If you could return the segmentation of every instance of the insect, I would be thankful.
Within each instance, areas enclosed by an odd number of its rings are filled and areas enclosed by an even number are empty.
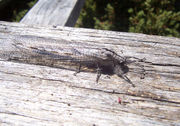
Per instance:
[[[106,74],[111,75],[115,74],[126,81],[134,86],[135,86],[132,82],[126,75],[129,71],[128,63],[129,64],[134,63],[144,60],[134,57],[130,57],[118,55],[116,52],[110,49],[106,48],[99,48],[92,45],[88,45],[88,48],[84,47],[88,44],[84,45],[80,42],[80,46],[71,42],[68,41],[64,42],[63,41],[60,43],[55,40],[51,39],[49,40],[41,38],[33,38],[30,36],[21,36],[18,40],[20,41],[16,42],[16,39],[11,39],[9,40],[13,47],[11,48],[14,48],[14,52],[6,52],[8,53],[2,57],[8,57],[9,60],[11,60],[19,62],[23,62],[33,64],[49,66],[54,67],[71,69],[72,67],[76,67],[76,70],[75,75],[81,71],[85,71],[82,67],[86,68],[89,72],[93,71],[97,72],[96,82],[98,83],[101,74]],[[46,45],[46,41],[50,41],[56,45],[61,44],[64,46],[62,47],[58,46]],[[34,42],[43,43],[37,46],[31,46]],[[143,67],[141,65],[142,71],[145,71]]]
[[[135,86],[131,81],[126,75],[126,74],[129,70],[128,66],[127,65],[136,61],[128,60],[133,57],[124,57],[119,55],[113,51],[106,48],[103,48],[99,50],[97,55],[91,54],[82,54],[86,57],[90,57],[94,60],[89,61],[89,63],[85,62],[87,63],[82,62],[85,60],[79,60],[79,67],[76,73],[75,74],[79,73],[81,68],[81,65],[84,65],[88,67],[96,66],[97,70],[97,74],[96,81],[98,84],[98,81],[102,73],[105,74],[115,74],[129,83],[132,84],[133,87],[135,87]],[[142,59],[134,58],[140,60]],[[81,53],[79,52],[78,52],[79,54]],[[144,60],[143,58],[142,61]],[[92,66],[89,65],[91,64]],[[145,71],[143,68],[142,69]],[[85,61],[87,61],[86,59]]]

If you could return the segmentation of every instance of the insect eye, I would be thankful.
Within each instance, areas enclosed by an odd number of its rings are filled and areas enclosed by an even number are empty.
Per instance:
[[[112,57],[112,55],[110,54],[105,55],[108,57]]]

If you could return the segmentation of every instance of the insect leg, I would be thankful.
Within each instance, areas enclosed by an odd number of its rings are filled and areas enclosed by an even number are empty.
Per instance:
[[[81,68],[81,64],[80,62],[78,68],[74,74],[75,76],[79,73],[80,73]]]
[[[114,69],[114,73],[119,77],[120,77],[125,80],[125,81],[129,83],[134,87],[136,86],[131,82],[131,81],[125,74],[127,71],[128,73],[128,67],[123,65],[122,63],[121,65],[119,64],[117,65],[115,65]]]
[[[131,82],[131,81],[126,75],[117,75],[129,83],[134,87],[136,86]]]
[[[102,72],[98,65],[97,66],[97,73],[96,82],[98,83],[100,77]]]

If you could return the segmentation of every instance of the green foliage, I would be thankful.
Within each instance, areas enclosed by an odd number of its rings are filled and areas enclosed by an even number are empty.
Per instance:
[[[86,0],[86,1],[85,5],[80,14],[80,16],[76,25],[76,27],[81,27],[92,28],[108,30],[136,32],[148,34],[154,34],[158,35],[171,36],[180,37],[180,32],[179,34],[180,28],[179,24],[180,20],[180,12],[178,9],[178,5],[175,9],[175,4],[176,0],[120,0],[103,1],[101,0]],[[179,3],[180,5],[180,2],[176,2]]]
[[[128,12],[128,8],[130,7],[130,3],[129,5],[128,0],[123,0],[119,1],[115,0],[108,1],[96,0],[86,0],[85,5],[80,14],[80,16],[77,22],[76,27],[80,27],[91,28],[108,30],[123,31],[128,31],[128,17],[129,13]]]
[[[24,16],[26,13],[38,0],[4,0],[2,1],[7,1],[1,6],[0,7],[0,20],[7,21],[14,21],[12,22],[16,21],[19,22],[22,17],[24,17]]]
[[[12,20],[14,22],[19,22],[21,19],[21,17],[22,19],[29,10],[37,1],[38,0],[33,0],[29,2],[28,2],[24,5],[26,5],[26,8],[22,9],[18,10],[20,9],[15,9],[14,8],[13,13],[14,17],[13,15]]]
[[[4,6],[5,6],[11,1],[9,0],[0,0],[0,9],[4,8]]]
[[[86,0],[85,5],[81,12],[78,20],[76,24],[76,27],[92,28],[99,29],[119,31],[144,33],[147,34],[153,34],[167,36],[171,36],[180,37],[180,1],[176,0],[108,0],[110,1],[102,0]],[[12,1],[5,5],[0,12],[0,20],[13,21],[19,21],[27,12],[38,0],[10,0]]]
[[[80,27],[93,28],[94,24],[95,24],[94,21],[93,17],[97,16],[96,15],[96,5],[94,1],[95,0],[86,0],[84,7],[81,12],[78,21],[77,19],[76,27]]]
[[[19,12],[15,10],[13,12],[14,17],[12,19],[13,22],[19,22],[24,15],[28,12],[28,9],[24,9],[26,10],[23,10]]]
[[[128,2],[126,2],[126,0],[117,1],[117,0],[106,1],[98,0],[86,0],[85,5],[80,14],[80,16],[77,22],[76,27],[94,28],[98,29],[102,29],[120,31],[127,31],[128,23],[128,16],[126,15],[129,15],[127,9],[128,11],[129,6],[130,6]],[[122,7],[121,4],[124,3],[124,4]]]
[[[105,7],[105,11],[107,14],[102,17],[101,20],[96,17],[94,17],[95,25],[95,27],[93,28],[97,29],[101,29],[108,30],[113,28],[114,24],[113,25],[114,19],[114,8],[110,5],[112,4],[107,4],[106,9]]]
[[[175,10],[174,6],[175,0],[142,0],[137,2],[137,0],[133,0],[135,5],[134,7],[129,9],[128,11],[131,15],[131,17],[129,17],[130,24],[129,29],[130,32],[138,32],[148,34],[154,34],[158,35],[171,36],[180,37],[180,34],[178,30],[180,27],[179,28],[180,16],[180,12],[175,12]]]

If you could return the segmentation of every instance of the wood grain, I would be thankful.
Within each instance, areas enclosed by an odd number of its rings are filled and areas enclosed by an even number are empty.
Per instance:
[[[158,125],[180,125],[180,39],[167,37],[130,33],[117,32],[97,30],[76,28],[60,27],[30,27],[26,25],[16,23],[0,22],[0,53],[11,52],[15,49],[12,45],[16,43],[21,44],[24,48],[29,49],[29,47],[44,47],[44,49],[59,52],[58,47],[61,48],[69,43],[73,43],[73,46],[77,46],[82,45],[88,48],[92,47],[105,47],[113,50],[119,54],[126,56],[134,56],[138,58],[146,58],[146,62],[143,64],[146,70],[146,74],[144,79],[140,79],[139,75],[131,72],[126,75],[136,84],[135,88],[115,75],[111,76],[102,75],[99,84],[95,84],[96,73],[82,72],[74,76],[73,71],[42,65],[38,65],[14,60],[13,62],[1,57],[0,62],[0,121],[2,124],[15,125],[28,125],[32,124],[39,125],[110,125],[135,125],[139,126],[147,125],[151,126]],[[33,38],[39,38],[46,41],[26,41]],[[18,38],[17,36],[26,36],[24,40]]]

